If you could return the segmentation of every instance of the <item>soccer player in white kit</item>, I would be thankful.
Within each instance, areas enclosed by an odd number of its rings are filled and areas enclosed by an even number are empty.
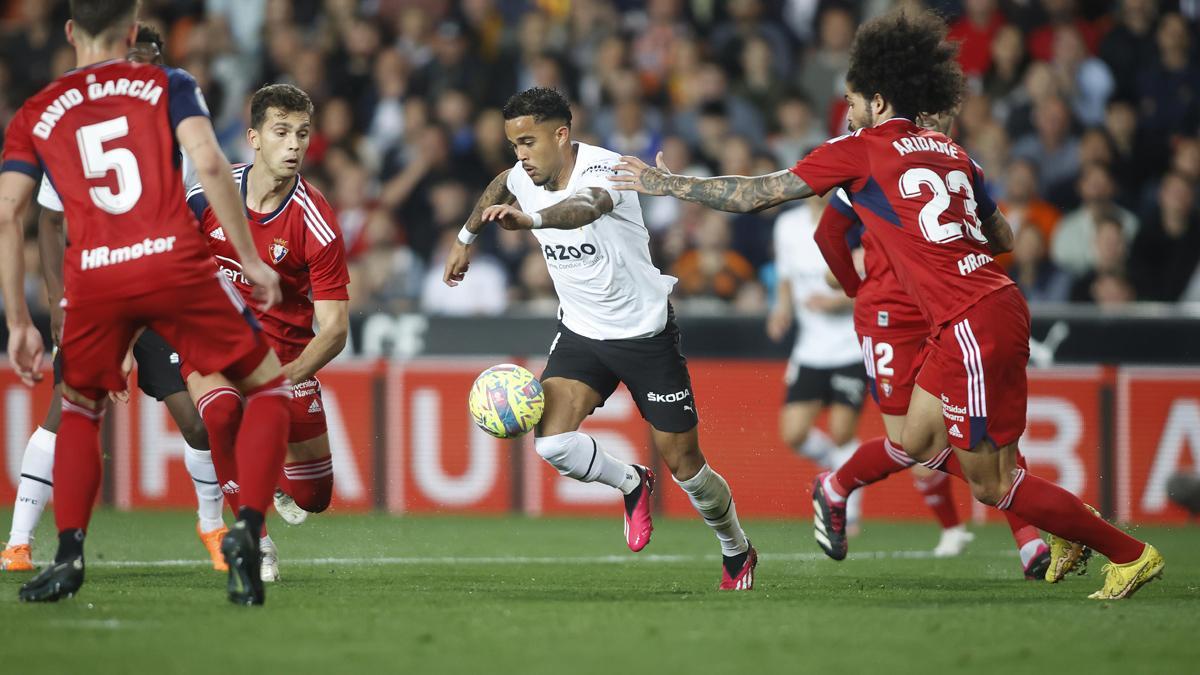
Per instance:
[[[545,412],[535,431],[535,451],[565,476],[584,482],[600,482],[624,493],[626,543],[635,553],[645,547],[653,529],[649,504],[655,478],[649,468],[627,464],[606,453],[592,437],[578,431],[583,421],[624,382],[651,428],[654,443],[678,483],[720,541],[723,557],[721,590],[751,590],[757,554],[741,528],[728,483],[708,465],[699,447],[697,406],[668,296],[676,280],[663,274],[651,263],[647,234],[637,194],[616,191],[608,180],[620,154],[571,140],[571,112],[567,100],[554,89],[532,88],[512,96],[503,108],[505,131],[519,162],[496,177],[484,191],[445,262],[444,282],[455,287],[467,273],[472,242],[489,221],[508,229],[531,229],[540,245],[560,301],[559,324],[541,380],[545,394]]]
[[[782,339],[794,317],[797,329],[795,343],[787,365],[785,402],[780,414],[780,433],[784,442],[801,454],[827,469],[837,469],[857,448],[856,431],[866,391],[866,373],[853,322],[853,300],[831,286],[829,269],[813,237],[825,203],[824,199],[813,199],[778,215],[774,227],[774,246],[778,285],[777,302],[768,320],[768,334],[775,340]],[[856,529],[861,511],[861,496],[849,501],[847,512],[847,528]],[[813,426],[823,408],[829,408],[828,435]]]

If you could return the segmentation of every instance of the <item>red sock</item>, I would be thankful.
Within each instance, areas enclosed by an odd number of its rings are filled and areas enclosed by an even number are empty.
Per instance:
[[[1070,541],[1080,542],[1103,554],[1114,563],[1121,564],[1135,560],[1143,553],[1143,544],[1089,511],[1080,499],[1057,485],[1019,469],[1009,492],[997,503],[998,508],[1011,511],[1043,530],[1050,532]]]
[[[328,455],[317,459],[284,464],[279,484],[279,488],[293,499],[300,508],[311,513],[320,513],[328,508],[331,498],[333,483],[333,469],[332,456]]]
[[[833,475],[833,487],[839,491],[839,495],[845,497],[854,489],[880,481],[892,474],[912,466],[915,462],[908,457],[900,446],[892,443],[886,437],[879,437],[863,442],[852,455]]]
[[[945,473],[936,473],[929,476],[918,476],[914,474],[914,484],[917,490],[923,495],[926,505],[930,507],[943,529],[947,529],[958,526],[962,522],[954,502],[949,475]]]
[[[197,407],[208,433],[212,459],[216,473],[227,503],[236,516],[240,505],[236,454],[234,449],[243,414],[243,405],[241,395],[237,390],[231,387],[219,387],[207,393],[198,400]]]
[[[287,450],[287,438],[290,422],[289,404],[292,390],[282,374],[266,383],[246,393],[246,404],[243,417],[246,423],[241,425],[236,439],[237,472],[241,494],[239,502],[242,506],[265,514],[272,501],[275,488]]]
[[[1025,544],[1036,539],[1040,539],[1040,533],[1038,529],[1007,509],[1003,513],[1007,521],[1019,551]],[[1028,470],[1027,462],[1022,454],[1018,453],[1017,460],[1018,465],[1023,469]]]
[[[102,469],[99,438],[101,413],[73,403],[64,397],[62,401],[62,413],[56,441],[53,475],[53,496],[55,520],[59,533],[72,528],[86,531],[100,486]]]

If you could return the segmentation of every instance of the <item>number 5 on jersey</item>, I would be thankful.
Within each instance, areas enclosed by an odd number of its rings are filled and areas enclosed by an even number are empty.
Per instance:
[[[117,215],[130,211],[136,204],[143,192],[137,160],[133,152],[125,148],[104,149],[102,144],[129,135],[128,117],[123,116],[113,119],[79,128],[76,134],[85,176],[89,179],[104,178],[110,170],[115,172],[117,187],[115,193],[109,186],[94,186],[90,188],[89,195],[96,206],[109,213]]]

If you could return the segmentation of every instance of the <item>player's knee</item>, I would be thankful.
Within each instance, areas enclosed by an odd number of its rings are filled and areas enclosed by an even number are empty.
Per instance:
[[[1001,502],[1011,487],[1011,482],[1001,479],[980,482],[970,481],[970,487],[974,498],[981,503],[990,506],[995,506]]]
[[[300,508],[309,513],[322,513],[329,507],[332,495],[333,476],[330,475],[320,480],[306,481],[311,484],[310,489],[304,490],[292,495],[293,499]]]
[[[810,429],[799,425],[785,423],[780,425],[780,434],[784,443],[790,447],[794,448],[798,448],[804,445],[808,439]]]
[[[209,442],[207,430],[202,420],[197,417],[193,422],[180,429],[181,434],[188,446],[194,449],[201,450],[209,449]]]
[[[851,442],[855,436],[855,429],[851,427],[847,429],[841,429],[835,428],[830,430],[830,441],[836,446],[841,447]]]
[[[557,469],[561,475],[570,476],[573,468],[568,461],[578,432],[568,432],[535,438],[535,451],[546,461]]]

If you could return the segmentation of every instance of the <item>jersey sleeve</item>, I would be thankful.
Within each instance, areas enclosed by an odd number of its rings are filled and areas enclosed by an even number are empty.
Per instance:
[[[211,118],[205,99],[194,77],[182,69],[165,68],[168,79],[168,109],[172,128],[177,127],[184,119],[197,116]]]
[[[851,134],[832,139],[819,146],[798,162],[790,170],[812,188],[818,195],[823,195],[835,187],[848,185],[866,176],[866,170],[863,164],[865,153],[857,135]]]
[[[37,201],[40,206],[51,211],[64,212],[64,207],[60,197],[49,180],[48,174],[43,174],[40,187],[37,196]]]
[[[307,194],[302,200],[306,224],[305,253],[309,271],[313,300],[348,300],[349,276],[345,258],[345,243],[335,215],[323,198],[315,198]]]
[[[210,207],[205,192],[201,185],[197,184],[187,189],[186,195],[186,202],[189,208],[199,222],[203,223],[205,211]]]
[[[839,190],[824,210],[814,235],[814,239],[832,273],[841,285],[847,296],[855,297],[861,282],[854,264],[847,236],[856,229],[859,219],[846,199],[843,190]]]
[[[977,216],[981,221],[991,217],[996,212],[997,207],[986,188],[983,169],[973,160],[971,160],[972,180],[972,187],[977,207]]]
[[[581,189],[594,188],[600,188],[606,191],[612,200],[614,207],[620,203],[626,197],[622,192],[615,189],[613,184],[608,178],[616,173],[614,166],[619,160],[615,159],[601,159],[593,161],[581,171],[577,184]]]
[[[27,175],[37,181],[41,179],[43,173],[41,160],[35,148],[32,136],[32,129],[27,107],[22,107],[12,119],[4,133],[3,141],[4,143],[2,159],[0,163],[0,172],[13,171]]]

